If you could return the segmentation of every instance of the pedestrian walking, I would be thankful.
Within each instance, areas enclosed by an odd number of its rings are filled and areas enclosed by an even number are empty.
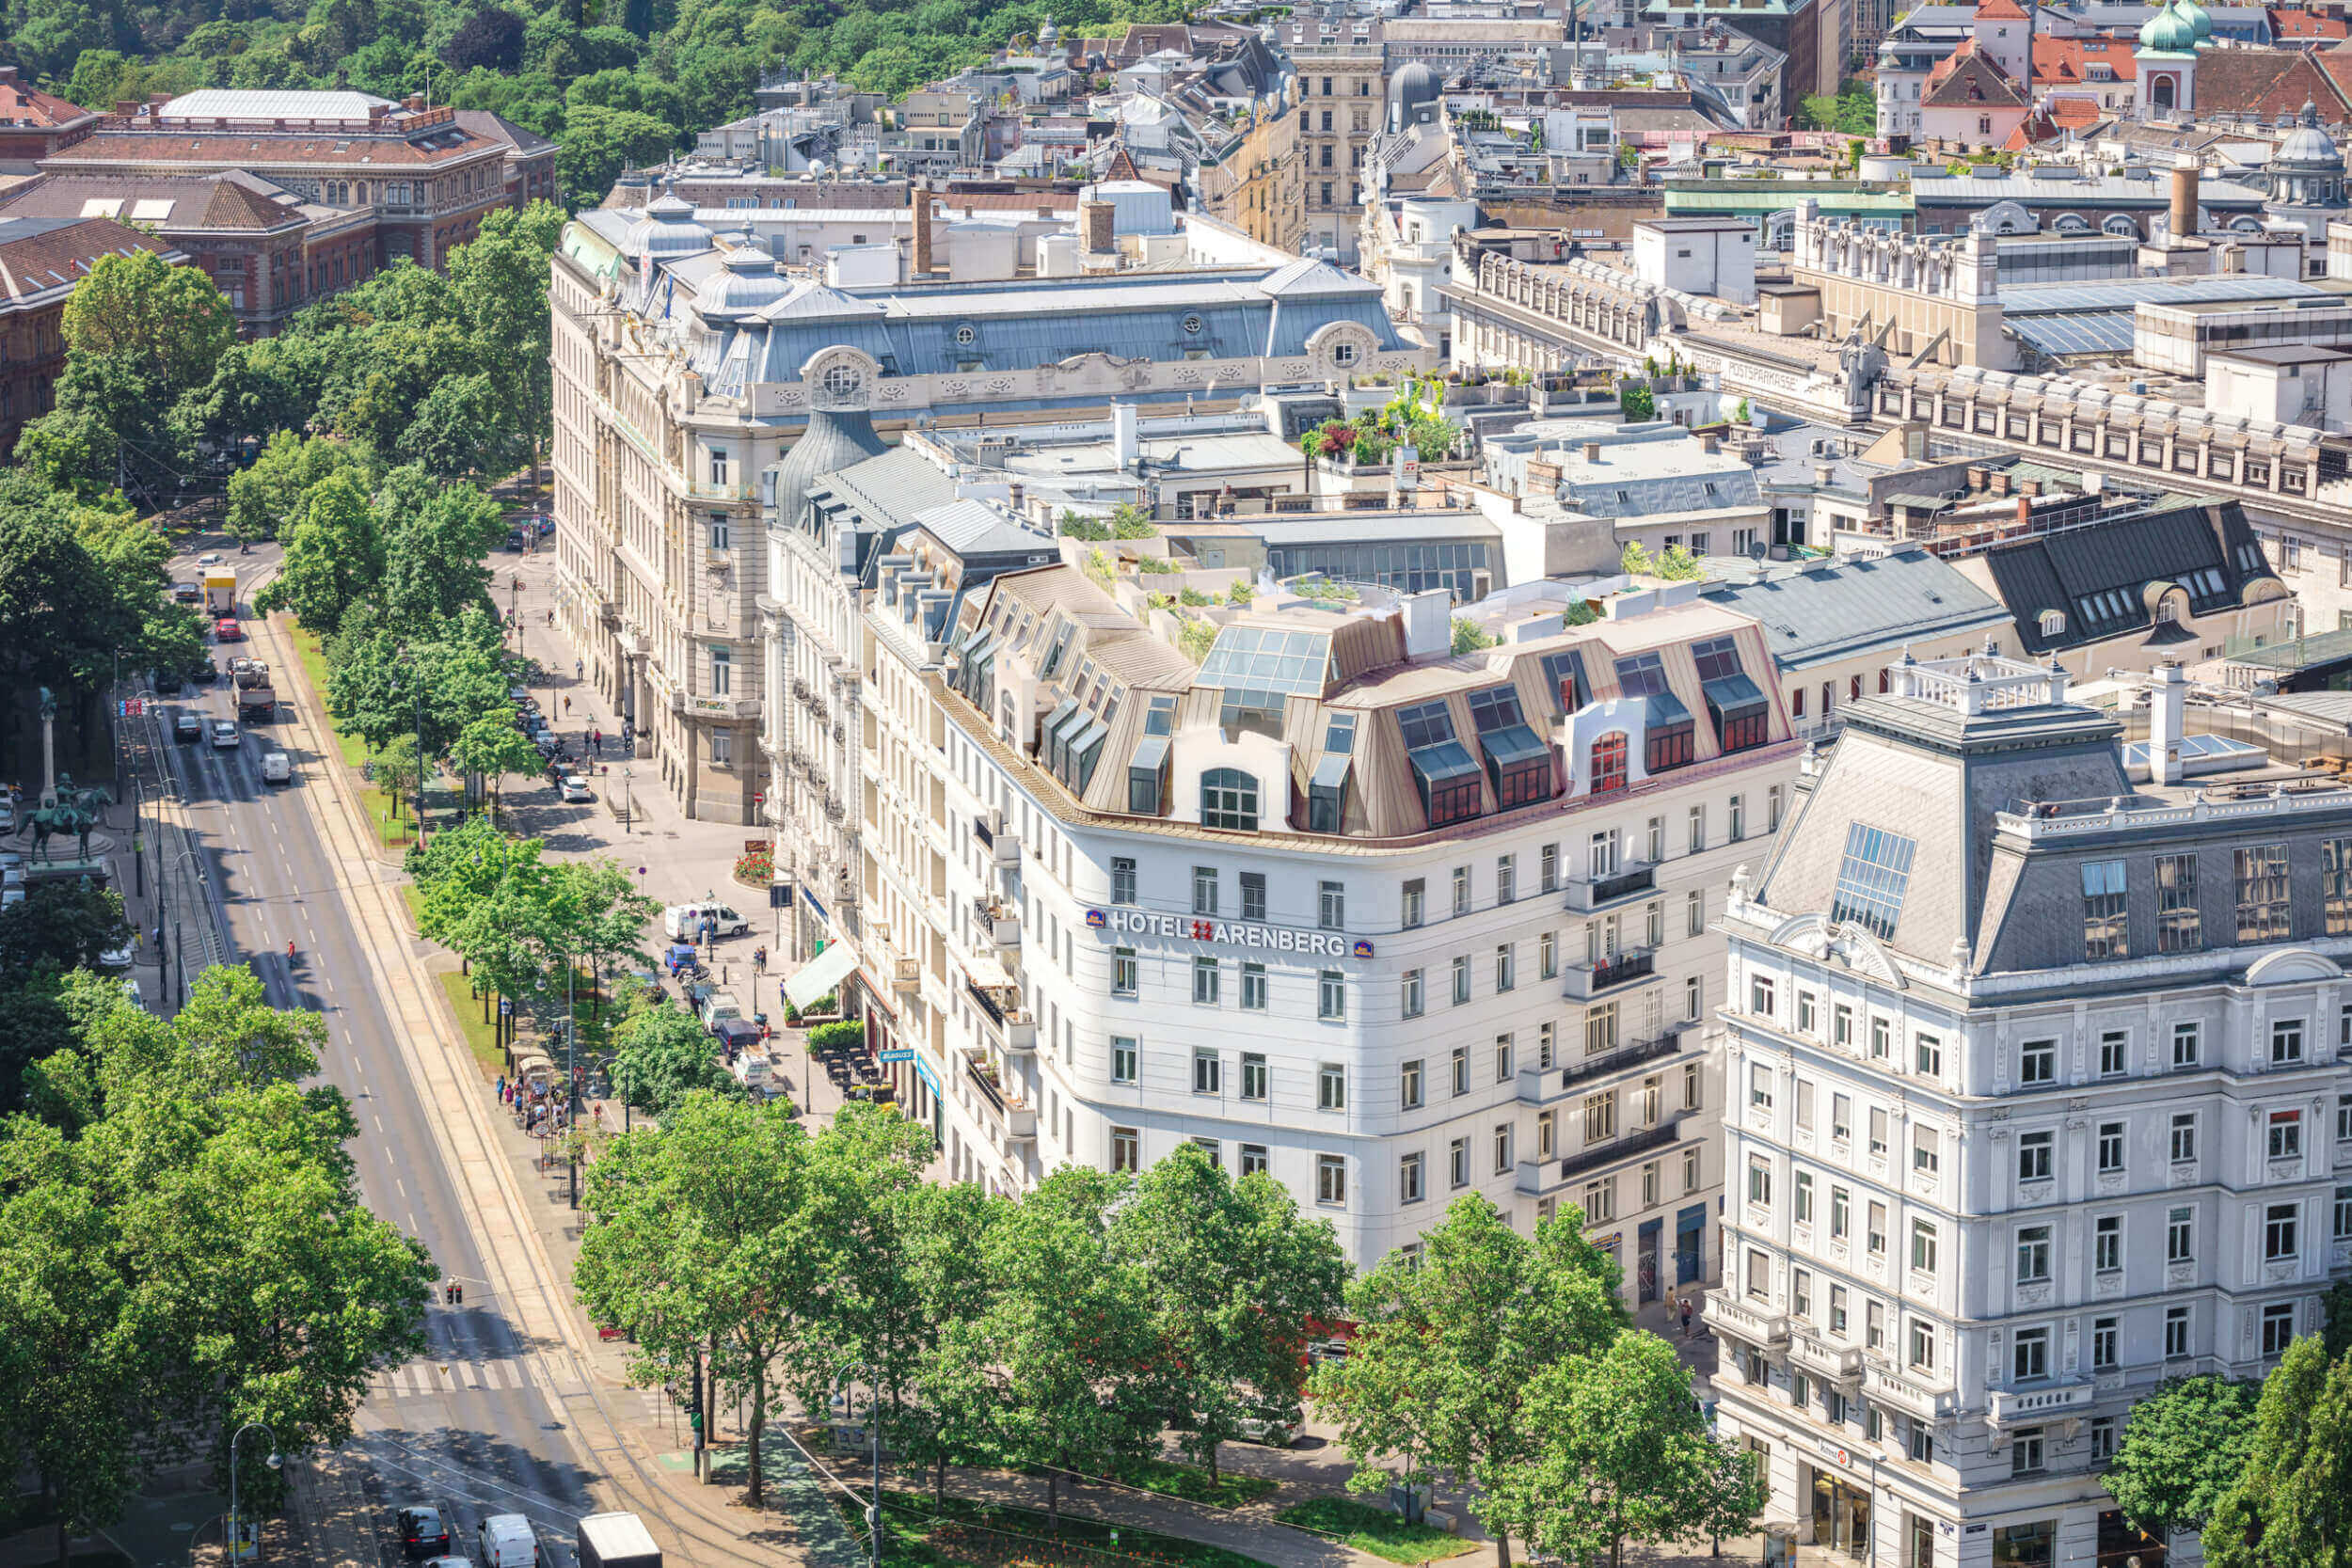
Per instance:
[[[1693,1310],[1692,1300],[1686,1296],[1680,1303],[1680,1314],[1683,1335],[1686,1339],[1691,1338]]]
[[[590,743],[596,755],[601,755],[601,731],[599,727],[590,729]]]
[[[563,699],[562,709],[564,715],[568,716],[571,709],[571,698],[566,694]]]

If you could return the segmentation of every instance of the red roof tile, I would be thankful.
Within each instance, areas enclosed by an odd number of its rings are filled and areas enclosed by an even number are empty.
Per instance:
[[[0,77],[0,124],[49,128],[69,125],[93,118],[97,113],[23,83],[12,69]]]
[[[16,302],[49,290],[77,282],[103,256],[143,249],[169,257],[179,254],[167,242],[110,219],[95,218],[71,222],[49,222],[33,218],[0,224],[0,302]]]
[[[2033,41],[2032,62],[2036,87],[2045,87],[2078,85],[2094,79],[2090,72],[2093,66],[2106,67],[2115,81],[2135,81],[2137,72],[2135,54],[2127,41],[2099,38],[2064,39],[2038,37]]]

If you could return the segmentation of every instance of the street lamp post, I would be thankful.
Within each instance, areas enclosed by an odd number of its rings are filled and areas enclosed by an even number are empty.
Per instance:
[[[574,990],[576,966],[567,953],[564,957],[566,983],[566,1003],[567,1140],[569,1144],[569,1207],[577,1211],[579,1191],[580,1084],[576,1053],[577,1022]]]
[[[237,1451],[243,1438],[249,1432],[259,1431],[270,1436],[274,1445],[274,1435],[265,1422],[246,1422],[232,1436],[230,1459],[230,1476],[231,1492],[230,1513],[230,1554],[232,1564],[241,1554],[240,1550],[243,1523],[239,1508],[239,1477],[237,1465]],[[282,1456],[273,1449],[266,1461],[273,1470],[282,1463]],[[258,1559],[258,1536],[255,1553]]]
[[[870,1389],[868,1426],[870,1456],[871,1501],[867,1513],[873,1568],[882,1568],[882,1449],[880,1431],[881,1386],[879,1378],[872,1365],[861,1363],[845,1369],[845,1380],[851,1374],[864,1372]],[[851,1410],[850,1388],[844,1381],[845,1416]]]
[[[181,976],[181,983],[176,989],[166,987],[166,965],[179,959],[181,953],[180,920],[167,914],[167,868],[175,867],[183,861],[197,863],[196,876],[199,887],[206,881],[196,849],[184,847],[167,863],[163,862],[162,846],[158,843],[157,892],[159,990],[165,990],[171,998],[169,1005],[176,1009],[184,995],[183,966],[176,971]],[[161,933],[166,918],[170,921],[172,934],[168,950],[164,949]]]

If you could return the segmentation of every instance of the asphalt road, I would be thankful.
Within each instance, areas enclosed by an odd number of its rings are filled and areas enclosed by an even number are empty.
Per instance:
[[[573,1520],[592,1509],[582,1472],[501,1302],[493,1298],[483,1259],[427,1118],[434,1115],[402,1063],[394,1017],[368,982],[361,942],[314,814],[329,808],[320,758],[301,747],[299,730],[285,721],[250,726],[234,751],[170,740],[169,715],[190,705],[208,721],[233,717],[233,690],[227,686],[164,700],[145,748],[174,784],[206,871],[206,894],[230,961],[244,961],[263,979],[273,1005],[323,1013],[329,1036],[321,1078],[342,1088],[355,1109],[360,1132],[351,1148],[363,1198],[372,1210],[427,1246],[443,1277],[466,1282],[465,1306],[429,1308],[429,1355],[383,1378],[362,1410],[357,1442],[370,1457],[382,1501],[386,1562],[401,1558],[389,1535],[389,1510],[407,1500],[438,1503],[453,1525],[453,1549],[473,1557],[477,1521],[491,1513],[519,1513],[532,1517],[558,1568],[569,1563]],[[290,784],[264,784],[260,758],[269,750],[286,750],[294,766]],[[230,558],[248,583],[274,566],[275,550]],[[295,697],[290,679],[276,680],[282,704]],[[193,573],[192,560],[174,562],[175,577]],[[224,666],[238,645],[213,649]]]

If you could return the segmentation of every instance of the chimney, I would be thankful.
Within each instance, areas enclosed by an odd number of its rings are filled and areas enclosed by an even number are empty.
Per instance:
[[[2152,672],[2153,688],[2147,751],[2153,783],[2161,785],[2178,784],[2182,779],[2181,753],[2185,718],[2185,676],[2178,660],[2168,659]]]
[[[1720,445],[1719,436],[1710,433],[1702,435],[1699,438],[1702,453],[1709,456],[1717,454]]]
[[[2016,499],[2016,523],[2020,529],[2029,529],[2031,525],[2031,498],[2021,493]]]
[[[1019,482],[1013,482],[1009,487],[1009,508],[1017,518],[1022,514],[1025,498],[1025,485]]]
[[[421,112],[425,106],[425,101],[422,93],[413,93],[405,96],[403,101],[403,106],[412,112]]]
[[[1130,470],[1140,457],[1136,410],[1133,404],[1113,403],[1112,410],[1114,459],[1116,467],[1122,471]]]
[[[2187,161],[2171,172],[2169,224],[2171,232],[2177,239],[2198,235],[2201,226],[2199,215],[2200,168],[2194,161]]]
[[[1114,229],[1115,209],[1110,202],[1098,200],[1082,200],[1078,205],[1079,229],[1085,250],[1089,254],[1100,255],[1108,254],[1116,250]]]
[[[932,201],[919,181],[911,184],[910,198],[913,214],[913,254],[912,272],[917,279],[928,277],[933,265]]]
[[[1583,450],[1584,461],[1588,464],[1597,464],[1600,463],[1601,443],[1595,441],[1586,441]]]

